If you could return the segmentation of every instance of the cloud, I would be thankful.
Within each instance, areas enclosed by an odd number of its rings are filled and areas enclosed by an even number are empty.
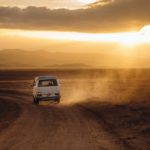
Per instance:
[[[115,2],[115,0],[97,0],[97,1],[88,5],[90,7],[94,7],[100,5],[104,5],[109,4]]]
[[[65,9],[50,9],[43,7],[28,7],[23,9],[15,7],[0,7],[0,28],[8,28],[38,30],[51,30],[68,31],[91,32],[109,32],[126,31],[132,29],[139,29],[143,26],[150,23],[150,1],[146,0],[115,0],[114,2],[103,6],[99,5],[86,9],[69,10]]]

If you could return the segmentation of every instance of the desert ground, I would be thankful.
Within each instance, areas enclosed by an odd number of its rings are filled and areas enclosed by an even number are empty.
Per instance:
[[[94,69],[88,70],[37,70],[31,69],[29,70],[1,70],[0,73],[0,150],[70,150],[150,150],[150,69],[103,69],[99,70]],[[40,75],[54,75],[58,77],[61,84],[61,96],[62,94],[60,105],[50,101],[41,102],[38,106],[33,104],[32,99],[32,84],[34,77]]]

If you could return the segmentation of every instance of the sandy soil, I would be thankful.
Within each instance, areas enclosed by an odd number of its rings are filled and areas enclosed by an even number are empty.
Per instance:
[[[108,150],[149,150],[150,144],[150,107],[149,98],[150,94],[149,90],[150,82],[148,70],[140,71],[133,71],[117,72],[99,71],[91,72],[87,75],[88,71],[81,72],[75,71],[76,72],[56,71],[5,71],[0,73],[0,125],[3,124],[0,128],[0,150],[30,150],[34,149],[39,150],[55,150],[59,149],[64,150]],[[51,74],[59,76],[61,82],[62,92],[62,99],[59,105],[53,102],[41,102],[39,106],[32,105],[31,85],[33,76],[41,74]],[[8,123],[4,125],[6,121]]]
[[[9,100],[10,99],[3,98],[1,95],[0,102],[0,133],[2,133],[12,122],[16,120],[16,118],[18,118],[21,113],[21,110],[18,104]]]

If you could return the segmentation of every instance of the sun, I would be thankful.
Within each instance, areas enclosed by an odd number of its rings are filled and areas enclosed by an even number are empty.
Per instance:
[[[150,25],[147,25],[143,27],[140,31],[141,34],[145,36],[150,36]]]
[[[147,25],[143,27],[139,32],[139,33],[141,37],[141,41],[143,42],[150,43],[150,25]]]
[[[78,0],[80,3],[89,4],[96,2],[98,0]]]

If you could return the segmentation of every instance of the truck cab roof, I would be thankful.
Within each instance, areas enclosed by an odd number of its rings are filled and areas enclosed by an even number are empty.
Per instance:
[[[37,80],[42,80],[53,79],[57,79],[57,77],[55,76],[38,76],[34,79]]]

